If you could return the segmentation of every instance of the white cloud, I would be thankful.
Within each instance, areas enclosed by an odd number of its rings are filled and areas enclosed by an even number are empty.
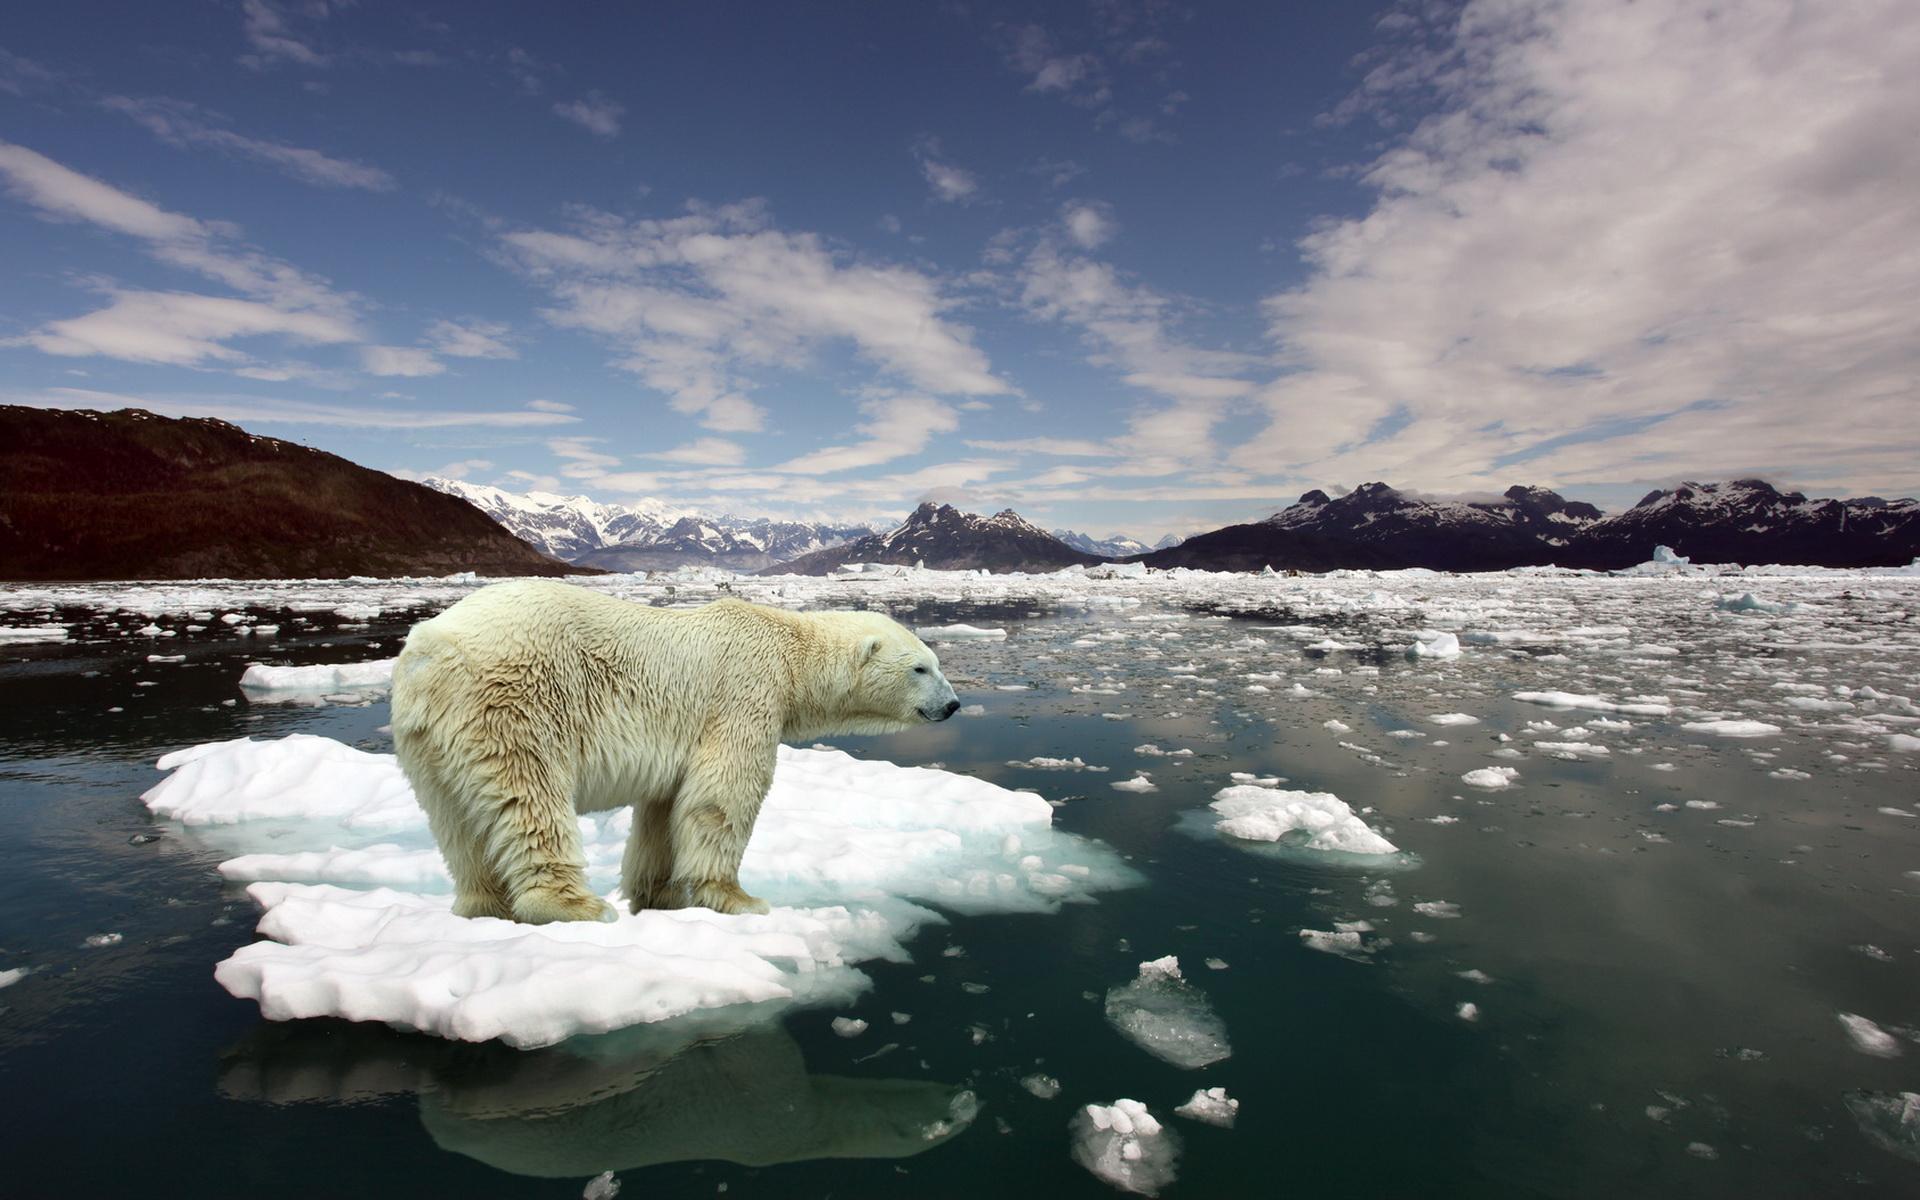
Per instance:
[[[10,191],[52,218],[87,221],[123,234],[154,241],[197,241],[212,235],[208,227],[190,217],[165,211],[153,204],[70,169],[27,148],[0,141],[0,172],[5,174]]]
[[[248,364],[248,356],[222,344],[231,338],[276,334],[306,343],[329,344],[358,339],[352,297],[334,291],[325,280],[234,241],[230,227],[170,212],[22,147],[0,141],[0,172],[10,191],[51,219],[83,221],[142,240],[148,253],[159,261],[207,276],[245,295],[249,299],[109,288],[114,303],[94,313],[49,324],[17,340],[60,355],[100,354],[147,362],[195,365],[205,362]]]
[[[979,184],[975,174],[944,160],[938,140],[930,137],[924,137],[915,142],[913,153],[921,168],[923,177],[931,188],[935,199],[949,203],[961,203],[973,199],[979,192]]]
[[[1067,204],[1062,211],[1062,221],[1071,239],[1083,249],[1093,250],[1110,240],[1117,233],[1118,227],[1107,205],[1085,202]]]
[[[621,121],[627,110],[623,105],[597,92],[592,92],[580,99],[569,102],[556,103],[551,110],[557,115],[579,125],[602,138],[614,138],[621,132]]]
[[[1125,429],[1108,443],[1125,460],[1115,472],[1151,476],[1191,470],[1218,462],[1220,450],[1212,440],[1212,430],[1226,414],[1228,404],[1250,393],[1256,384],[1241,376],[1267,367],[1253,355],[1194,347],[1176,333],[1184,305],[1123,277],[1112,265],[1068,250],[1052,237],[1043,237],[1022,262],[1019,277],[1022,305],[1033,315],[1079,328],[1090,350],[1089,363],[1121,370],[1121,381],[1170,402],[1158,407],[1140,407],[1127,416]]]
[[[295,30],[283,6],[270,0],[242,0],[243,33],[253,52],[240,58],[242,64],[259,70],[282,60],[310,67],[329,66],[330,57],[307,44]],[[325,0],[307,6],[308,14],[323,18],[329,13]]]
[[[105,107],[123,113],[167,143],[178,147],[205,146],[263,162],[294,178],[317,186],[382,191],[391,190],[397,185],[391,175],[381,169],[332,157],[319,151],[248,137],[222,127],[195,106],[177,101],[109,96],[101,102]]]
[[[422,377],[442,374],[446,369],[429,350],[412,347],[371,345],[361,347],[359,352],[363,366],[370,374],[386,377]]]
[[[671,450],[643,455],[647,458],[692,465],[733,467],[741,465],[745,460],[745,449],[737,443],[718,438],[701,438]]]
[[[1368,108],[1391,102],[1405,81],[1435,90],[1442,106],[1373,162],[1365,178],[1378,196],[1365,216],[1331,225],[1301,243],[1313,276],[1268,304],[1287,373],[1261,394],[1272,423],[1234,457],[1242,464],[1439,488],[1495,486],[1516,476],[1564,484],[1783,469],[1844,488],[1905,490],[1920,482],[1920,408],[1912,396],[1920,352],[1920,145],[1909,132],[1920,106],[1920,26],[1903,0],[1807,6],[1772,0],[1726,5],[1697,0],[1575,5],[1506,0],[1468,4],[1440,52],[1416,51],[1382,64],[1369,78]]]
[[[1034,454],[1067,457],[1112,457],[1117,452],[1107,443],[1090,440],[1040,437],[1004,440],[967,440],[966,445],[972,448],[1011,453]]]
[[[567,413],[575,411],[575,406],[568,403],[543,399],[536,399],[528,402],[527,407],[542,411],[561,413]]]
[[[605,474],[609,468],[620,466],[621,459],[592,448],[603,440],[595,437],[582,436],[550,439],[547,443],[548,450],[556,457],[566,461],[559,474],[571,478],[592,478]]]
[[[848,344],[877,371],[931,395],[972,396],[1008,393],[967,330],[944,316],[950,305],[937,280],[911,268],[851,259],[814,234],[773,229],[759,203],[696,208],[685,217],[631,221],[602,214],[583,214],[575,232],[519,231],[501,239],[514,264],[551,293],[556,303],[542,314],[553,324],[602,336],[617,352],[614,362],[715,432],[754,432],[764,427],[765,412],[748,397],[766,373],[807,368],[816,348]]]
[[[873,466],[923,451],[934,434],[958,429],[959,415],[951,406],[929,397],[911,394],[873,398],[860,404],[868,418],[856,428],[865,438],[856,443],[817,450],[785,462],[773,470],[810,475],[822,475]]]
[[[55,388],[37,392],[7,395],[7,402],[57,409],[93,409],[142,408],[160,415],[179,417],[212,417],[243,425],[269,423],[388,429],[415,429],[461,427],[528,428],[575,422],[576,418],[567,415],[518,410],[488,412],[382,409],[288,401],[262,397],[222,395],[128,395],[81,389]]]
[[[518,357],[518,352],[504,340],[510,331],[506,324],[473,319],[458,321],[441,319],[434,322],[426,331],[425,341],[434,352],[450,357],[490,359],[512,359]]]
[[[114,291],[108,307],[79,317],[52,322],[13,341],[56,356],[106,356],[134,362],[191,366],[206,362],[242,362],[249,356],[224,343],[234,339],[275,335],[310,344],[331,344],[353,341],[358,333],[350,324],[330,315],[308,311],[291,311],[247,300],[176,292]]]

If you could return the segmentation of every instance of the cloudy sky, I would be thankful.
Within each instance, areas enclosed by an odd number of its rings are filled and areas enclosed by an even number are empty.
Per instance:
[[[1154,537],[1266,514],[1304,491],[1376,480],[1446,494],[1538,482],[1613,508],[1676,479],[1755,474],[1824,494],[1920,492],[1920,10],[1910,0],[1199,4],[1096,0],[1090,3],[510,5],[257,0],[109,4],[14,6],[0,44],[0,400],[219,416],[398,473],[752,512],[875,519],[931,496],[981,510],[1011,505],[1045,524]]]

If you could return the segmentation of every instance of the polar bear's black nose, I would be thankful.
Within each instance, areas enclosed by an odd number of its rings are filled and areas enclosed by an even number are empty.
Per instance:
[[[957,712],[961,707],[960,703],[956,700],[950,700],[943,708],[939,719],[944,720],[949,718]]]

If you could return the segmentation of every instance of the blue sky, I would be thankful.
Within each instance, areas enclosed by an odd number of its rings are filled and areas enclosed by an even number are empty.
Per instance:
[[[1920,481],[1920,147],[1920,16],[1910,5],[1492,0],[1467,4],[619,5],[207,3],[21,6],[0,35],[0,393],[13,402],[214,415],[396,472],[756,513],[885,518],[928,496],[987,510],[1010,505],[1045,524],[1156,537],[1265,514],[1308,489],[1376,480],[1447,494],[1540,482],[1614,508],[1675,479],[1757,474],[1822,493],[1911,493]]]

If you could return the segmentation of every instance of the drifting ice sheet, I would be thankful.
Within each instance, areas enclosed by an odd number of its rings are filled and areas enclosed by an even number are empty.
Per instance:
[[[238,741],[193,747],[160,760],[172,774],[142,797],[153,813],[181,821],[241,855],[221,865],[228,879],[254,880],[247,893],[265,910],[259,930],[272,940],[243,947],[216,969],[216,979],[236,996],[255,999],[270,1020],[339,1015],[471,1041],[497,1039],[522,1048],[740,1003],[844,1002],[867,984],[852,964],[876,958],[906,961],[903,944],[921,924],[941,920],[915,900],[970,913],[1046,911],[1135,880],[1107,847],[1053,831],[1050,805],[1040,797],[942,771],[857,760],[841,752],[781,749],[776,775],[742,865],[743,886],[777,906],[770,915],[723,916],[704,909],[624,915],[613,923],[581,922],[536,926],[451,915],[450,883],[421,813],[394,759],[305,734],[274,741]],[[579,818],[591,885],[611,897],[631,815],[622,810]]]
[[[363,688],[382,688],[390,686],[396,658],[361,663],[294,667],[278,667],[254,663],[242,675],[239,686],[249,691],[272,692],[283,691],[306,692],[323,692]]]
[[[1220,832],[1246,841],[1277,842],[1297,832],[1305,837],[1298,839],[1306,849],[1367,855],[1397,854],[1399,848],[1365,824],[1346,803],[1331,794],[1237,784],[1217,792],[1210,807],[1221,816],[1215,827]]]
[[[1124,1191],[1151,1196],[1174,1180],[1178,1146],[1171,1132],[1164,1129],[1141,1102],[1122,1097],[1110,1105],[1088,1104],[1075,1115],[1071,1125],[1074,1159],[1101,1180]]]
[[[1149,1053],[1176,1066],[1192,1069],[1228,1058],[1231,1053],[1224,1024],[1212,1010],[1205,995],[1183,979],[1177,958],[1170,956],[1141,964],[1136,980],[1107,992],[1105,1007],[1107,1017],[1116,1029]]]

